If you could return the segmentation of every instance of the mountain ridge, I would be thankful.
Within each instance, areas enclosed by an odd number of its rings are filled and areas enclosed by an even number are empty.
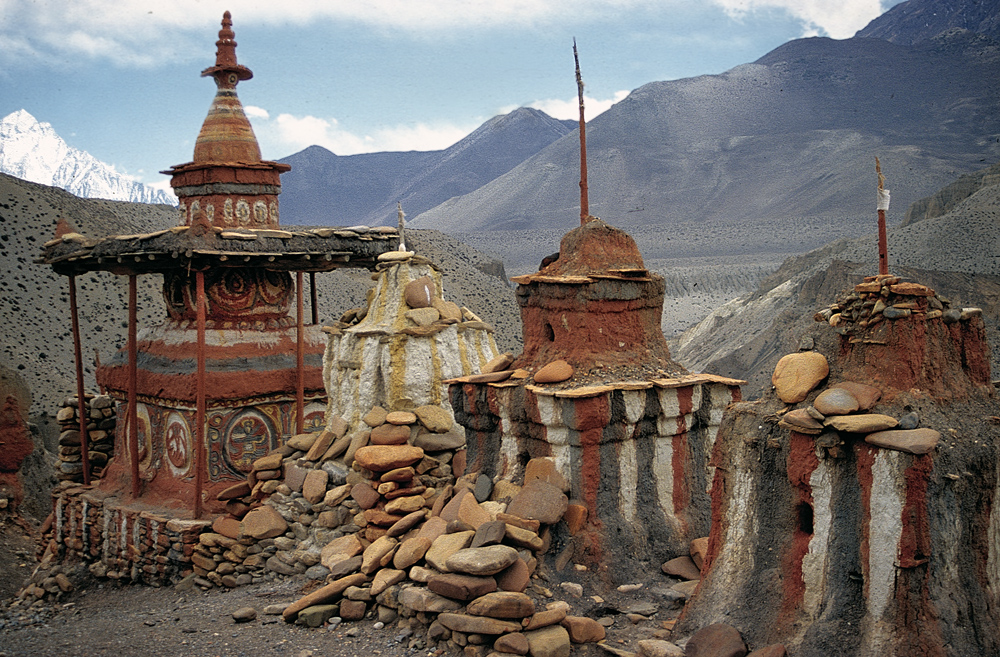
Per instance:
[[[39,121],[23,108],[0,119],[0,172],[32,182],[59,187],[79,197],[169,205],[176,205],[176,199],[171,195],[138,182],[128,175],[119,173],[87,152],[69,146],[55,131],[51,124]]]

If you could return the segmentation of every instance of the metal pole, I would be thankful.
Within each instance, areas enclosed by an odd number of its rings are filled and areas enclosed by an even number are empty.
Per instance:
[[[297,433],[304,433],[304,329],[303,306],[303,273],[297,271],[296,302],[297,307],[296,354],[297,380],[296,385],[296,427]]]
[[[202,514],[202,496],[205,474],[205,453],[207,448],[205,444],[206,402],[206,351],[205,347],[206,325],[206,305],[204,271],[196,271],[197,343],[196,417],[195,456],[195,493],[194,518],[199,519]]]
[[[129,283],[128,354],[129,363],[128,378],[128,441],[129,457],[131,461],[132,493],[133,498],[138,498],[140,494],[138,431],[137,407],[137,274],[129,274]]]
[[[316,281],[316,272],[310,272],[310,285],[311,299],[312,325],[319,325],[318,316],[318,294],[315,281]]]
[[[84,386],[81,342],[75,280],[75,275],[69,275],[71,322],[74,344],[77,393],[77,409],[81,446],[81,458],[83,470],[83,484],[90,485],[89,443],[87,426],[88,418],[85,409]]]

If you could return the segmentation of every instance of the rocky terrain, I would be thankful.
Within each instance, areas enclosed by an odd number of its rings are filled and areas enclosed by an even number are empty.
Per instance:
[[[877,239],[873,233],[860,238],[839,241],[786,261],[779,270],[765,279],[757,289],[715,310],[676,341],[673,354],[688,367],[748,379],[745,394],[752,398],[769,385],[769,373],[780,355],[794,348],[807,320],[835,293],[860,281],[863,276],[877,273]],[[1000,187],[995,166],[969,176],[917,204],[908,212],[906,224],[888,230],[890,271],[934,288],[955,304],[982,307],[986,321],[988,342],[994,354],[1000,353],[1000,247]]]

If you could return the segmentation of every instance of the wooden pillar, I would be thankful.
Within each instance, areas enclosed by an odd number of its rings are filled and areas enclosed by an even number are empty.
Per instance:
[[[297,372],[296,389],[296,433],[304,433],[304,338],[303,275],[300,270],[297,274],[296,294],[297,316],[296,345],[296,368]]]
[[[312,325],[319,325],[318,316],[318,294],[316,286],[316,272],[310,272],[310,281],[311,303]]]
[[[206,302],[204,276],[204,271],[196,271],[197,343],[196,409],[196,428],[194,445],[195,453],[195,487],[194,518],[199,519],[202,514],[204,481],[206,472],[206,458],[207,446],[205,442],[206,408],[206,350],[205,346],[206,332]]]
[[[77,300],[75,280],[75,275],[69,275],[71,323],[74,343],[75,366],[76,374],[77,400],[78,404],[77,411],[81,444],[81,458],[83,470],[83,483],[88,486],[90,482],[89,439],[87,427],[88,419],[85,409],[84,384],[83,375],[82,352]]]
[[[128,355],[128,448],[131,465],[131,489],[133,498],[138,498],[140,494],[139,462],[137,404],[137,274],[129,274]]]

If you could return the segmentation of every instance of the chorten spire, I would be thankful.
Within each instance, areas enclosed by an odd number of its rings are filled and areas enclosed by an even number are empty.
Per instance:
[[[204,77],[214,77],[217,87],[217,92],[196,142],[193,161],[197,163],[255,163],[261,161],[261,152],[252,128],[236,93],[238,81],[251,79],[253,75],[250,69],[237,63],[235,34],[232,28],[231,14],[226,10],[222,20],[222,28],[219,32],[215,66],[206,69],[200,74]]]

